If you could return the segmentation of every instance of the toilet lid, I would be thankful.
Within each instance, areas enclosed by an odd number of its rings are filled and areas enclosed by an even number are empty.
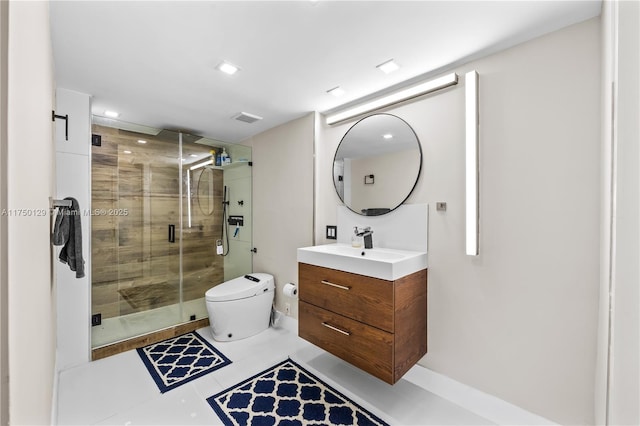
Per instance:
[[[274,283],[272,275],[263,273],[254,273],[230,280],[220,284],[208,290],[205,295],[206,301],[211,302],[236,300],[254,296],[270,291],[274,291]],[[255,279],[245,278],[248,276],[252,277]]]

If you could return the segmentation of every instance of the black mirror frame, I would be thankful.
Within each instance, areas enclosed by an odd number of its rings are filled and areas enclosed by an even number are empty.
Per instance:
[[[337,147],[332,164],[332,169],[331,174],[334,187],[337,195],[343,204],[353,212],[359,215],[366,216],[380,216],[392,212],[405,203],[412,194],[420,179],[423,161],[423,156],[422,145],[418,136],[412,126],[405,120],[393,114],[385,113],[374,113],[361,118],[349,128],[342,137],[340,142]],[[334,171],[338,152],[344,140],[351,130],[361,122],[366,119],[378,115],[385,115],[397,118],[403,122],[411,131],[414,134],[418,147],[420,158],[417,175],[413,185],[404,198],[399,204],[391,208],[386,211],[371,215],[365,215],[361,212],[356,211],[344,202],[343,198],[340,194],[336,182],[336,177]]]

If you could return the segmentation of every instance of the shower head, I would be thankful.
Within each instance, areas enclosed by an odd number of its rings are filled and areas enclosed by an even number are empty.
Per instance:
[[[195,143],[203,138],[203,137],[186,133],[182,131],[176,130],[162,129],[156,136],[161,139],[178,143],[179,141],[179,136],[182,132],[182,143]]]

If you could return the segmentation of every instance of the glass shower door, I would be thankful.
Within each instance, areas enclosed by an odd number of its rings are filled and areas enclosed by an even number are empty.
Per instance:
[[[225,144],[215,140],[183,135],[183,166],[182,171],[183,193],[182,247],[183,305],[184,317],[199,319],[207,315],[204,297],[207,290],[227,280],[252,272],[252,260],[251,243],[252,239],[251,190],[251,149],[245,146]],[[228,165],[217,165],[222,147],[231,155],[232,163]]]
[[[181,166],[180,147],[173,132],[162,132],[155,137],[113,128],[93,125],[93,133],[101,136],[101,144],[92,146],[92,306],[93,324],[100,323],[92,328],[92,346],[97,347],[181,323],[180,296],[181,291],[180,272],[180,187],[179,170]]]

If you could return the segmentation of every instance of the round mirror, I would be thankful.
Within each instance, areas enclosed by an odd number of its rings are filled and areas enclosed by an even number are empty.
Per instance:
[[[203,214],[208,215],[213,214],[214,206],[214,174],[212,170],[205,167],[203,167],[197,182],[196,198],[200,209]]]
[[[350,128],[343,137],[336,151],[333,166],[333,174],[334,184],[339,197],[348,208],[361,215],[372,216],[384,214],[396,209],[409,197],[419,178],[422,162],[422,152],[420,143],[414,131],[404,120],[389,114],[376,114],[361,119]]]

